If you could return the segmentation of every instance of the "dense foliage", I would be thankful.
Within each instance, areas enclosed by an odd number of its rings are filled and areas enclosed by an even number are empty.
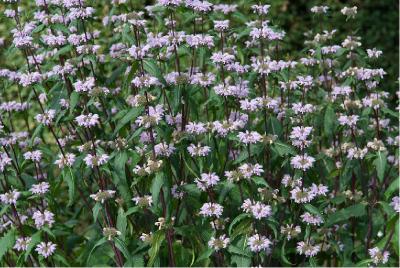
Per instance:
[[[8,266],[399,266],[399,218],[400,206],[398,170],[399,158],[397,63],[380,48],[397,47],[382,40],[374,40],[378,48],[365,46],[362,33],[373,36],[360,23],[370,15],[362,7],[342,5],[336,2],[331,6],[306,6],[303,1],[294,1],[308,13],[295,18],[287,1],[272,1],[272,6],[253,1],[245,1],[159,0],[154,4],[131,0],[94,1],[86,0],[46,0],[26,1],[2,0],[0,84],[0,265]],[[389,40],[399,35],[390,30]]]

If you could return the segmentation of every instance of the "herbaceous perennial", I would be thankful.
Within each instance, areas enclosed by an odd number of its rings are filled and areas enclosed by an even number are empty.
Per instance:
[[[0,189],[0,265],[5,266],[354,266],[372,265],[398,266],[398,236],[400,203],[398,193],[399,138],[396,88],[383,88],[379,85],[387,73],[378,66],[383,52],[376,48],[365,48],[355,26],[358,7],[344,7],[340,11],[323,5],[311,7],[315,27],[305,34],[304,50],[290,52],[285,44],[288,33],[275,24],[269,6],[255,1],[237,1],[159,0],[153,5],[142,5],[137,1],[44,0],[28,1],[3,0],[1,5],[8,32],[0,41],[0,51],[14,60],[0,64]],[[343,22],[339,30],[329,23],[327,16],[341,17]]]

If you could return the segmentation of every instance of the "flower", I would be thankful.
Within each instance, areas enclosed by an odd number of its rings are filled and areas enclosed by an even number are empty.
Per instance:
[[[210,240],[209,239],[208,245],[209,247],[214,249],[214,250],[218,251],[227,247],[230,242],[230,239],[225,236],[227,235],[222,235],[216,238],[212,236]]]
[[[175,146],[174,148],[173,144],[169,144],[169,145],[164,142],[162,143],[156,144],[154,147],[155,152],[157,156],[164,156],[169,157],[175,150]]]
[[[309,156],[306,154],[302,155],[298,155],[292,158],[291,159],[291,165],[296,169],[300,169],[304,171],[312,167],[315,160],[313,157]]]
[[[143,197],[138,196],[131,199],[135,202],[135,204],[141,207],[148,207],[152,206],[153,200],[152,201],[152,196],[148,195],[144,195]]]
[[[211,149],[209,146],[201,146],[201,144],[199,143],[196,145],[192,144],[191,143],[187,149],[189,153],[192,157],[199,156],[206,156],[210,153]]]
[[[390,204],[397,213],[400,213],[400,197],[398,196],[396,196],[392,198],[392,202]]]
[[[15,244],[13,248],[17,250],[18,251],[26,251],[32,239],[30,238],[32,237],[21,237],[17,239]]]
[[[281,226],[281,234],[285,235],[286,236],[288,241],[292,238],[297,236],[297,235],[301,233],[301,227],[297,225],[298,226],[293,226],[293,224],[286,224],[286,226]]]
[[[259,133],[255,131],[248,132],[250,131],[246,130],[246,132],[240,132],[238,133],[238,137],[240,141],[241,142],[245,144],[254,144],[261,141],[262,136]]]
[[[10,191],[0,195],[0,199],[2,203],[7,204],[13,204],[15,205],[21,194],[21,193],[15,190],[10,190]]]
[[[388,261],[390,255],[388,251],[386,251],[382,252],[378,247],[376,247],[369,249],[368,252],[370,256],[375,264],[386,264]]]
[[[109,156],[106,154],[96,155],[88,154],[84,159],[85,162],[87,166],[92,168],[95,166],[100,166],[108,162]]]
[[[47,210],[45,210],[42,214],[42,212],[38,210],[34,212],[32,218],[34,220],[36,228],[40,229],[40,228],[46,224],[50,227],[52,227],[53,223],[55,222],[54,219],[54,214],[51,212]]]
[[[355,6],[353,7],[345,7],[341,9],[341,13],[346,16],[348,17],[346,18],[355,18],[355,17],[357,13],[357,7]]]
[[[100,190],[95,194],[91,194],[90,197],[91,198],[95,200],[97,202],[101,202],[102,204],[107,200],[114,197],[116,191],[112,190]]]
[[[302,241],[301,241],[297,243],[297,245],[296,249],[299,254],[304,255],[308,257],[312,257],[316,255],[320,251],[321,247],[320,245],[313,245],[310,243]]]
[[[269,250],[269,249],[272,244],[272,242],[264,236],[258,234],[254,234],[256,235],[251,236],[248,241],[247,244],[250,248],[251,251],[255,252],[259,252],[263,250]]]
[[[56,244],[55,244],[51,242],[40,242],[37,246],[35,250],[41,255],[45,258],[47,258],[53,254],[55,252],[56,248]]]
[[[219,181],[219,177],[214,172],[210,173],[203,173],[201,174],[201,178],[197,178],[195,181],[197,185],[198,188],[204,191],[205,191],[209,188],[216,185]]]
[[[58,165],[60,169],[63,169],[65,166],[70,167],[74,164],[76,156],[72,153],[66,153],[65,156],[61,154],[59,154],[59,159],[57,159],[54,163]]]
[[[40,162],[40,161],[42,157],[42,152],[40,150],[37,150],[33,151],[24,153],[24,158],[27,160],[32,160],[34,162],[38,162],[36,163]]]
[[[42,182],[38,184],[33,184],[30,190],[33,194],[37,194],[42,195],[48,192],[50,187],[49,183],[45,182]]]
[[[303,213],[301,216],[302,221],[308,224],[314,225],[318,226],[323,223],[323,219],[318,215],[313,215],[308,212]]]
[[[109,241],[113,239],[116,236],[120,236],[122,233],[115,228],[111,227],[104,227],[103,230],[103,234]]]
[[[76,117],[75,121],[76,121],[78,125],[83,127],[90,128],[94,126],[99,124],[99,116],[98,114],[94,114],[90,113],[87,115],[81,115],[77,117]]]
[[[48,126],[51,124],[55,116],[56,112],[54,109],[49,109],[51,110],[45,110],[43,114],[39,114],[35,116],[36,121],[45,125]]]
[[[220,205],[216,203],[210,203],[212,202],[208,203],[203,204],[203,205],[200,210],[200,215],[207,217],[216,216],[214,217],[218,218],[222,215],[223,211],[223,207]]]
[[[3,172],[4,171],[6,166],[10,165],[12,163],[12,159],[9,157],[8,157],[6,153],[0,153],[0,172]],[[1,132],[1,128],[0,126],[0,130]]]
[[[271,206],[263,204],[259,202],[257,202],[249,208],[253,216],[257,219],[267,218],[268,217],[272,215],[272,213]]]
[[[316,193],[312,191],[311,191],[307,188],[300,189],[297,185],[295,188],[290,191],[291,195],[291,197],[290,198],[294,200],[297,203],[307,203],[314,199],[316,195]]]

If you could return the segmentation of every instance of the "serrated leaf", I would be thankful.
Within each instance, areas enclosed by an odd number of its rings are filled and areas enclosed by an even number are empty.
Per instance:
[[[125,238],[127,225],[127,217],[123,209],[123,208],[120,207],[118,210],[117,220],[117,224],[116,225],[117,229],[121,232],[121,237],[124,242]]]
[[[3,257],[7,252],[9,250],[14,246],[15,240],[15,231],[14,229],[10,229],[1,239],[0,237],[0,259],[4,258]]]
[[[280,156],[291,155],[296,155],[296,152],[293,147],[287,144],[280,142],[274,142],[273,144],[273,148],[277,151]]]
[[[235,224],[236,224],[242,220],[246,218],[249,218],[250,216],[249,214],[243,213],[235,217],[229,226],[228,232],[230,236],[232,234],[232,230]]]

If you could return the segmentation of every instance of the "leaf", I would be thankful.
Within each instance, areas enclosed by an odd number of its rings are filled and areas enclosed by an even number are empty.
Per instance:
[[[134,206],[136,207],[132,207],[128,209],[125,213],[126,216],[128,216],[140,210],[138,206]]]
[[[141,113],[143,109],[141,108],[134,108],[124,115],[124,116],[118,123],[114,131],[114,135],[123,127],[133,119],[136,119],[140,113]]]
[[[242,249],[236,246],[232,245],[231,244],[228,248],[228,252],[230,252],[230,253],[239,255],[251,258],[251,254],[248,250]]]
[[[392,194],[399,189],[400,182],[400,178],[399,177],[391,183],[388,187],[385,192],[385,194],[384,194],[386,199],[389,199]]]
[[[378,178],[380,181],[381,182],[383,182],[384,178],[385,170],[387,162],[387,152],[378,151],[376,154],[376,158],[373,163],[376,168],[377,172]]]
[[[324,119],[324,129],[325,133],[329,136],[332,136],[334,129],[336,118],[336,116],[334,110],[331,105],[328,105],[325,112]]]
[[[144,60],[144,67],[145,71],[154,76],[163,84],[165,85],[167,84],[166,81],[163,76],[160,69],[156,63],[156,61],[154,60],[153,60],[148,59]]]
[[[88,265],[91,256],[95,249],[101,245],[107,242],[108,240],[104,237],[102,237],[93,247],[90,252],[87,258],[87,262],[86,262]]]
[[[28,258],[28,257],[33,249],[37,244],[41,242],[41,231],[36,232],[32,237],[31,235],[31,241],[28,246],[26,252],[25,250],[24,256],[25,262]]]
[[[207,247],[205,251],[203,251],[197,259],[196,262],[196,264],[200,264],[198,263],[201,262],[201,261],[209,259],[209,258],[213,252],[213,249]]]
[[[281,124],[279,120],[273,116],[270,116],[268,120],[268,130],[269,128],[272,132],[272,134],[277,135],[279,137],[282,133],[282,128]]]
[[[121,237],[124,242],[125,238],[127,225],[127,217],[122,207],[121,206],[118,210],[117,222],[116,226],[117,228],[121,233]]]
[[[281,259],[285,265],[286,266],[293,266],[293,264],[287,259],[286,254],[286,249],[285,251],[286,243],[286,239],[284,239],[281,249],[281,255],[280,253]]]
[[[342,209],[331,214],[328,218],[326,223],[326,227],[330,226],[339,222],[347,220],[352,217],[360,217],[365,215],[366,214],[365,209],[365,204],[357,204],[346,208]]]
[[[364,260],[360,261],[354,265],[356,266],[354,267],[365,267],[369,266],[369,264],[374,260],[372,259],[366,259]]]
[[[150,191],[152,195],[153,203],[154,204],[158,204],[159,196],[159,194],[164,182],[164,173],[160,172],[158,173],[157,173],[154,179],[153,179]]]
[[[125,242],[120,239],[116,237],[114,239],[115,245],[122,253],[125,257],[127,260],[131,260],[131,255],[127,247]]]
[[[153,266],[154,263],[156,258],[159,254],[159,250],[162,243],[165,239],[165,234],[163,230],[159,230],[153,234],[152,239],[151,247],[148,252],[150,258],[149,259],[147,266],[149,267]]]
[[[75,195],[75,183],[74,176],[70,167],[69,166],[68,171],[66,170],[63,171],[64,176],[64,180],[67,182],[68,186],[68,194],[69,198],[67,206],[71,206],[73,204],[73,200]]]
[[[249,214],[243,213],[235,217],[231,223],[228,230],[229,235],[233,234],[232,233],[232,230],[235,224],[246,218],[249,218],[250,216]]]
[[[273,144],[273,148],[277,151],[280,156],[291,155],[296,155],[296,152],[293,147],[284,143],[280,142],[276,142],[274,143]]]
[[[70,102],[69,111],[70,115],[73,114],[75,108],[79,101],[80,97],[79,93],[75,91],[73,91],[70,96]]]
[[[232,255],[231,260],[232,263],[236,263],[237,267],[249,267],[251,263],[251,258],[242,256],[240,255]]]
[[[15,242],[15,231],[14,229],[10,229],[1,239],[0,237],[0,259],[4,258],[3,257],[7,252],[10,249],[14,246]]]
[[[101,204],[102,203],[96,202],[95,206],[92,209],[94,221],[95,222],[97,221],[99,213],[102,207]]]
[[[307,211],[315,215],[317,215],[321,217],[322,217],[322,216],[319,210],[314,206],[310,204],[305,204],[304,207]]]

